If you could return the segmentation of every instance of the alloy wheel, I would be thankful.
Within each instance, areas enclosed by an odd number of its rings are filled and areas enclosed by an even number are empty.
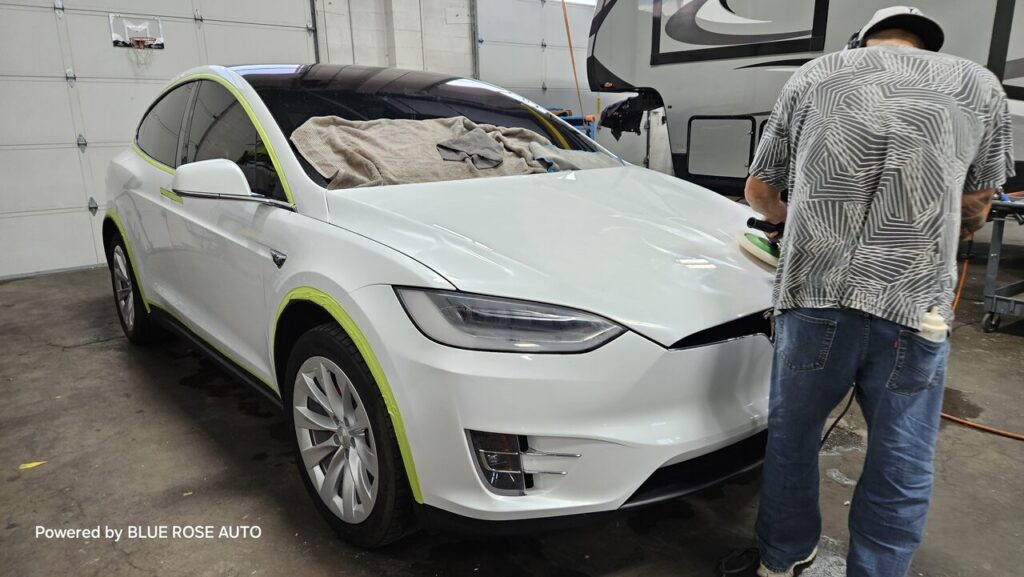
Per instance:
[[[133,329],[135,321],[135,310],[133,285],[128,269],[127,260],[121,245],[116,245],[113,251],[113,262],[114,286],[116,303],[126,328],[130,331]]]
[[[353,524],[363,522],[372,512],[378,489],[378,460],[368,414],[352,382],[336,363],[325,357],[313,356],[304,361],[297,374],[293,391],[293,420],[304,468],[321,499],[332,512],[345,522]]]

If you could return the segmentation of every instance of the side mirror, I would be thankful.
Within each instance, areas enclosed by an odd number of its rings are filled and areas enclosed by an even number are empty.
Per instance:
[[[234,196],[248,197],[252,195],[248,182],[239,166],[235,163],[226,159],[212,159],[180,165],[176,170],[172,185],[174,192],[179,194],[186,193],[201,193],[205,195]]]
[[[294,208],[287,203],[266,197],[252,192],[245,176],[241,169],[235,162],[222,158],[195,162],[182,165],[177,168],[172,183],[172,191],[182,197],[254,202],[291,209]]]

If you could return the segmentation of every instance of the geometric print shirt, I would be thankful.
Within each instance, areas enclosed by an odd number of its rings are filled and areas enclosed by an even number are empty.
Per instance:
[[[763,132],[750,173],[780,191],[788,190],[788,214],[774,289],[775,312],[793,308],[853,308],[916,330],[924,314],[935,305],[952,327],[951,305],[957,273],[955,260],[961,226],[960,210],[962,193],[999,187],[1014,175],[1012,123],[1001,82],[983,66],[955,56],[906,47],[883,45],[828,54],[804,65],[786,84]]]

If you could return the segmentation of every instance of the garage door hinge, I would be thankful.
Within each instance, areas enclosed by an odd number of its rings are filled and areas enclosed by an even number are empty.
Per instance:
[[[66,71],[65,77],[70,87],[74,87],[77,78],[75,72],[69,67]]]
[[[546,84],[546,81],[542,81],[542,87],[541,85],[542,91],[546,91],[548,88]]]
[[[91,214],[94,215],[98,212],[98,205],[93,197],[89,197],[88,209]]]
[[[53,5],[55,12],[62,13],[64,9],[63,0],[53,0]]]
[[[195,10],[194,11],[194,19],[196,22],[200,22],[200,23],[204,21],[203,17],[198,9],[197,9]]]
[[[82,134],[78,134],[76,142],[81,152],[85,152],[88,145],[86,138]]]
[[[542,39],[541,44],[542,49],[546,49],[547,45],[546,41]]]

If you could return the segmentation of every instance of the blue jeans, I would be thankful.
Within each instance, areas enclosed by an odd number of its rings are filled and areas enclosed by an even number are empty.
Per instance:
[[[820,437],[829,414],[856,383],[856,396],[868,426],[868,446],[863,471],[856,487],[849,514],[850,547],[847,562],[847,577],[904,577],[921,540],[931,496],[934,449],[938,431],[949,343],[935,343],[922,338],[914,331],[872,315],[849,309],[793,309],[776,316],[776,344],[770,394],[769,436],[756,529],[760,545],[762,562],[772,571],[783,571],[809,556],[819,540],[821,529],[818,458]]]

